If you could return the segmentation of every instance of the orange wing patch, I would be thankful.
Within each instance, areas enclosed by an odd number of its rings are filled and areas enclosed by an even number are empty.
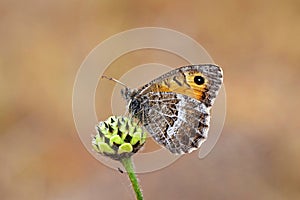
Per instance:
[[[177,74],[173,76],[167,78],[155,83],[148,88],[147,91],[156,92],[173,92],[189,96],[190,97],[200,100],[203,98],[203,93],[207,91],[207,80],[201,73],[197,72],[184,72],[186,73]],[[197,76],[201,76],[204,80],[203,84],[200,85],[195,83],[195,77]]]

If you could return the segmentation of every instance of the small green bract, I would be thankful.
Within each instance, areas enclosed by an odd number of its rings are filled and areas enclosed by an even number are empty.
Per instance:
[[[135,122],[127,117],[119,116],[111,116],[105,121],[101,121],[96,127],[97,134],[93,138],[92,143],[93,149],[97,152],[101,154],[109,157],[115,160],[120,160],[123,158],[132,156],[135,153],[143,146],[146,140],[146,134],[140,126]]]

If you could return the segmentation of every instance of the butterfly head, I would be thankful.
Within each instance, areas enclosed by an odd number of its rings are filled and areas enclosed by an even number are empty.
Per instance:
[[[132,100],[137,93],[137,90],[135,89],[131,89],[127,87],[126,87],[121,90],[121,94],[128,104],[131,100]]]

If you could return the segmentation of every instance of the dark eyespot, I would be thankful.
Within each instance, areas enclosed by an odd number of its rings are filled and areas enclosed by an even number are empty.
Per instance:
[[[194,81],[197,85],[201,85],[205,83],[205,79],[201,76],[196,76],[194,77]]]

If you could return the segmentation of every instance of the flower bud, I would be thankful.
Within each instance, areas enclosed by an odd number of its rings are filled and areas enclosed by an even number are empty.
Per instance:
[[[115,160],[120,160],[125,157],[130,157],[135,153],[144,145],[146,138],[146,134],[141,127],[137,125],[137,123],[127,117],[117,116],[110,116],[105,122],[101,121],[96,127],[97,134],[93,138],[92,143],[93,149],[97,152],[101,154],[109,157]]]

